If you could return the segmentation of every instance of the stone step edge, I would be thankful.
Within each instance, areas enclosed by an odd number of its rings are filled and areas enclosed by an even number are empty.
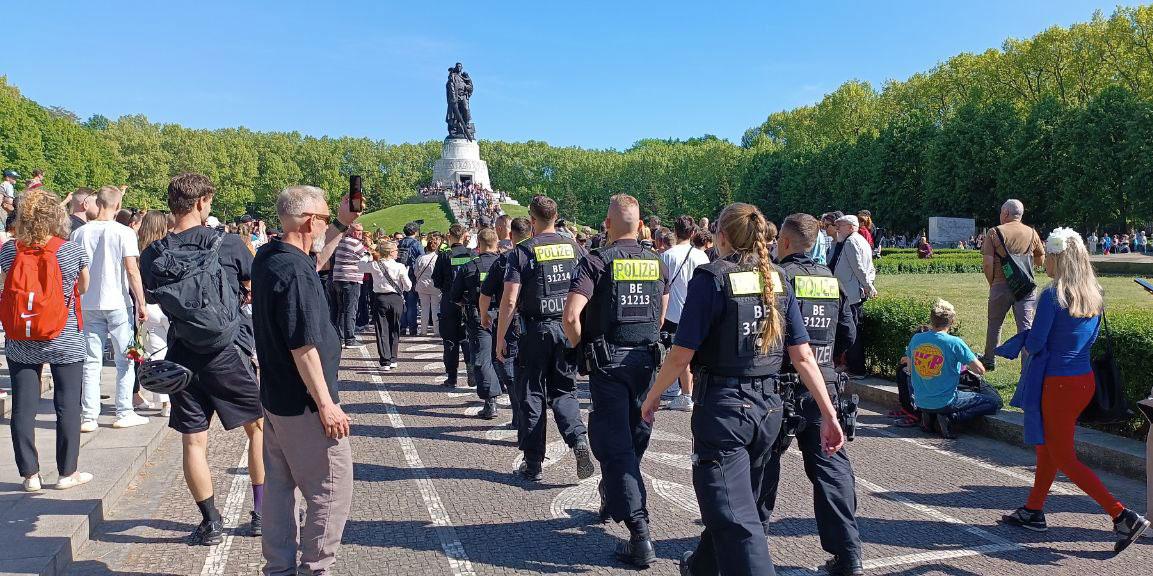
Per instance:
[[[1095,470],[1104,470],[1138,480],[1144,479],[1146,474],[1145,444],[1137,440],[1122,437],[1084,427],[1078,426],[1075,433],[1077,457],[1085,464]],[[985,436],[1012,445],[1032,450],[1033,446],[1024,443],[1023,413],[1001,410],[998,414],[976,420],[970,430]],[[858,394],[861,399],[890,409],[900,407],[896,384],[877,378],[867,378],[852,382],[849,392]]]
[[[108,485],[108,490],[100,498],[81,501],[89,504],[90,508],[79,522],[66,542],[61,541],[54,551],[52,556],[42,556],[44,563],[36,574],[40,576],[64,576],[77,553],[89,542],[99,526],[107,520],[104,513],[115,509],[143,468],[171,432],[167,425],[158,427],[149,441],[114,482]],[[26,571],[9,573],[0,562],[0,576],[11,574],[29,575],[35,573]],[[18,545],[8,541],[5,545]],[[35,559],[22,559],[27,562]]]

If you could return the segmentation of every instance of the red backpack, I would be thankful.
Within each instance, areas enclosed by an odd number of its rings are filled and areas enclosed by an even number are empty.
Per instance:
[[[13,340],[47,341],[58,337],[64,330],[69,315],[63,288],[63,277],[57,254],[64,241],[56,236],[50,238],[44,247],[23,246],[17,242],[14,259],[5,280],[3,293],[0,297],[0,323],[4,328],[6,337]],[[79,305],[79,294],[74,291],[73,297],[79,327],[82,321]]]

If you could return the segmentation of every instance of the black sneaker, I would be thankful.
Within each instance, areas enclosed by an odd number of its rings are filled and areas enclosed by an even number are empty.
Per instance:
[[[858,557],[846,555],[835,555],[825,563],[824,570],[831,576],[863,576],[865,573],[861,559]]]
[[[1009,525],[1020,527],[1036,532],[1045,532],[1048,530],[1044,512],[1030,510],[1022,507],[1009,514],[1003,515],[1002,522]]]
[[[251,511],[250,514],[251,518],[250,525],[250,535],[254,537],[262,537],[262,519],[260,514],[255,511]]]
[[[454,379],[447,379],[441,384],[443,387],[450,388],[456,388],[457,386],[457,381]]]
[[[595,467],[591,450],[588,443],[587,434],[581,436],[573,447],[573,451],[577,462],[577,475],[578,479],[583,480],[592,476],[595,472]]]
[[[954,421],[952,416],[948,414],[937,414],[936,417],[937,425],[943,438],[952,440],[958,437],[953,429]]]
[[[532,481],[540,481],[542,478],[542,466],[540,462],[530,462],[526,460],[521,463],[516,472],[524,479]]]
[[[979,358],[986,371],[994,371],[996,368],[996,362],[995,358],[987,358],[983,356]]]
[[[189,545],[194,546],[212,546],[220,544],[223,539],[223,525],[221,521],[217,520],[215,521],[203,521],[192,533],[189,538]]]
[[[479,418],[486,420],[492,420],[496,418],[498,413],[495,399],[486,399],[483,408],[478,415]]]
[[[683,553],[679,566],[679,570],[680,576],[692,576],[691,566],[693,555],[693,551],[690,550]]]
[[[1124,537],[1114,545],[1114,551],[1119,554],[1127,548],[1147,530],[1150,528],[1150,521],[1146,519],[1139,514],[1131,510],[1126,508],[1122,513],[1114,522],[1114,531]]]
[[[640,568],[646,568],[656,560],[655,550],[650,539],[646,538],[632,539],[619,543],[615,551],[615,555],[619,560]]]

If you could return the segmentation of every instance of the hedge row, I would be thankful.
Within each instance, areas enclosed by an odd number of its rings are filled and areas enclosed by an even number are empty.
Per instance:
[[[922,259],[904,254],[898,254],[883,256],[873,262],[878,274],[911,274],[946,273],[969,273],[982,271],[982,258],[980,253],[969,251],[965,254],[953,253],[948,253],[937,255],[929,259]]]
[[[881,248],[881,256],[898,255],[907,254],[915,257],[919,251],[915,248]],[[949,254],[980,254],[980,251],[976,250],[952,248],[946,249],[934,249],[934,254],[938,255]]]
[[[893,377],[899,362],[912,335],[918,326],[928,324],[932,300],[906,297],[881,297],[866,302],[864,307],[861,334],[867,343],[865,347],[866,361],[870,371],[886,377]],[[1126,386],[1126,395],[1134,403],[1149,396],[1153,380],[1153,329],[1153,310],[1126,309],[1106,312],[1113,339],[1114,352]],[[1124,424],[1109,426],[1095,426],[1107,431],[1140,438],[1140,432],[1145,424],[1143,418],[1135,414],[1135,418]],[[1105,341],[1102,335],[1092,349],[1095,356],[1104,351]]]

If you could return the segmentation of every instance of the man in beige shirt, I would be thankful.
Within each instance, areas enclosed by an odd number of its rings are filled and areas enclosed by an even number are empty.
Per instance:
[[[1033,320],[1036,304],[1036,291],[1027,298],[1015,301],[1008,285],[1002,268],[1008,255],[1032,255],[1033,266],[1042,266],[1045,248],[1037,232],[1021,222],[1025,208],[1019,200],[1010,199],[1003,204],[1000,214],[1000,225],[988,231],[982,246],[983,272],[990,286],[988,305],[988,323],[984,353],[980,360],[989,371],[995,368],[995,349],[999,345],[1002,325],[1009,310],[1013,310],[1014,318],[1018,332],[1030,329]],[[997,233],[998,229],[1004,239],[1004,244]]]

